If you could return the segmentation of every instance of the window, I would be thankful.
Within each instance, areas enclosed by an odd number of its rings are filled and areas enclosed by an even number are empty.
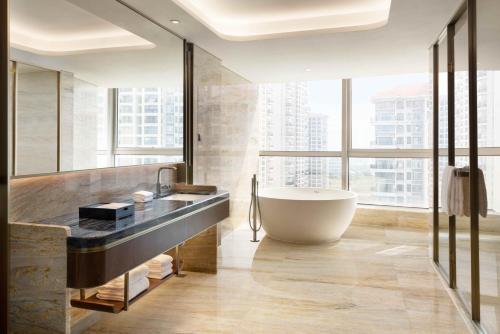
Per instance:
[[[341,159],[337,158],[279,157],[261,157],[259,164],[259,181],[262,186],[267,187],[301,187],[324,188],[341,188]]]
[[[329,81],[296,82],[273,84],[264,84],[259,86],[259,110],[261,117],[261,150],[272,153],[276,151],[286,152],[295,151],[305,155],[309,152],[339,152],[340,156],[342,127],[342,84],[341,80]],[[299,157],[292,154],[286,157],[270,156],[264,156],[260,158],[259,166],[260,181],[262,186],[267,186],[341,188],[341,159],[337,157]]]
[[[429,205],[427,192],[419,182],[410,178],[404,178],[405,174],[420,173],[427,176],[431,172],[429,159],[411,159],[387,158],[351,158],[349,161],[349,175],[350,189],[358,194],[358,201],[361,203],[387,205],[419,207],[426,207]],[[411,163],[416,160],[420,163]]]
[[[182,156],[166,156],[144,155],[115,155],[115,165],[116,167],[136,165],[151,164],[159,163],[182,162],[183,158]]]
[[[261,149],[265,151],[339,151],[341,147],[341,111],[342,107],[341,90],[341,80],[329,81],[298,82],[273,84],[262,84],[259,88],[259,111],[261,115]]]
[[[431,142],[430,137],[431,107],[430,80],[427,74],[404,75],[344,80],[344,86],[351,94],[342,94],[342,81],[324,81],[260,85],[259,90],[259,111],[261,115],[261,156],[259,166],[260,181],[262,186],[315,187],[340,188],[344,186],[359,194],[359,203],[367,204],[420,207],[429,207],[429,179],[431,175]],[[351,146],[341,140],[342,133],[350,134]],[[342,156],[347,156],[349,171],[342,167]],[[346,120],[351,120],[351,128],[342,128],[342,124],[348,124]],[[343,96],[352,99],[351,103],[342,100]]]

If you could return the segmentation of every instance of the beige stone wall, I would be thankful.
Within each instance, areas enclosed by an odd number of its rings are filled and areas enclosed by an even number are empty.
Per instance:
[[[78,170],[96,168],[97,166],[98,111],[98,87],[91,83],[82,80],[75,77],[74,79],[73,125],[73,148],[72,152],[73,160],[73,166],[72,170]]]
[[[195,123],[194,127],[195,141],[194,155],[195,163],[194,179],[195,183],[208,184],[214,184],[230,192],[231,196],[231,215],[241,214],[247,211],[250,198],[250,182],[252,174],[257,173],[258,167],[259,136],[257,104],[258,94],[258,87],[250,83],[245,79],[224,67],[219,59],[195,46],[194,61],[194,103]]]
[[[155,191],[157,171],[161,165],[148,165],[146,166],[133,166],[127,167],[90,170],[10,180],[11,192],[9,209],[10,221],[21,222],[33,222],[57,216],[76,212],[79,206],[102,202],[118,201],[131,198],[132,192],[140,190]],[[174,164],[178,167],[177,178],[172,170],[164,173],[165,178],[162,182],[184,181],[185,175],[185,167],[184,163]]]
[[[432,216],[431,210],[403,208],[390,207],[362,206],[357,208],[352,224],[355,225],[392,227],[409,228],[423,230],[430,230],[430,223]]]
[[[66,171],[73,170],[74,144],[74,132],[73,128],[74,116],[74,77],[72,73],[66,72],[61,72],[60,78],[61,98],[61,170]]]
[[[66,239],[69,234],[69,228],[65,227],[14,223],[10,227],[10,239],[11,261],[9,289],[9,308],[11,333],[22,334],[28,333],[39,334],[70,334],[70,319],[69,314],[70,310],[69,299],[70,290],[66,288],[67,267],[66,252]]]

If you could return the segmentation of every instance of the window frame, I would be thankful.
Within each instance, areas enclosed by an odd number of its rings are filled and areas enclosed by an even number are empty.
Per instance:
[[[301,151],[259,150],[259,157],[341,157],[341,182],[343,190],[349,190],[349,158],[384,158],[391,159],[406,158],[429,159],[432,163],[433,153],[433,148],[413,149],[401,149],[397,148],[393,149],[353,149],[352,144],[352,79],[342,79],[342,99],[341,120],[342,124],[341,128],[342,134],[342,139],[341,150],[325,151]],[[500,147],[478,147],[478,156],[490,156],[488,157],[500,156]],[[469,148],[455,148],[455,153],[456,157],[469,157]],[[395,205],[386,205],[366,203],[360,203],[365,205],[398,207],[411,208],[416,208],[414,207]],[[445,156],[449,153],[447,148],[439,149],[439,156]],[[433,206],[430,200],[427,207],[416,207],[417,208],[427,209]]]
[[[350,185],[349,178],[349,158],[395,158],[422,158],[432,160],[432,147],[423,149],[354,149],[352,146],[352,79],[342,79],[342,96],[341,123],[342,139],[341,150],[337,151],[267,151],[263,150],[259,151],[259,157],[341,157],[341,182],[343,190],[348,190]],[[398,205],[382,205],[378,204],[362,203],[362,204],[378,206],[391,206],[398,207]],[[430,202],[428,207],[418,207],[421,208],[426,208],[430,207]],[[468,149],[464,149],[464,156],[466,152]],[[406,206],[404,208],[412,208]],[[498,151],[500,154],[500,147]]]

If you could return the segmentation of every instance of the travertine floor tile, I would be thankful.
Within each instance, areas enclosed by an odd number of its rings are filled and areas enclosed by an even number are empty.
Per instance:
[[[250,243],[251,232],[245,227],[239,228],[224,238],[219,253],[219,273],[215,275],[189,273],[186,277],[172,279],[132,306],[130,311],[115,315],[105,315],[102,320],[88,330],[88,334],[109,333],[336,333],[466,333],[467,329],[433,269],[428,256],[428,233],[419,230],[378,228],[352,226],[341,241],[327,245],[306,246],[281,243],[260,235],[261,243]]]

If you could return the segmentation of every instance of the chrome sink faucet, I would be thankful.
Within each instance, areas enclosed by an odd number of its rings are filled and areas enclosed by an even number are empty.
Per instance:
[[[171,191],[172,187],[172,185],[168,184],[170,185],[162,186],[161,183],[161,175],[163,170],[168,170],[177,171],[177,167],[171,166],[166,166],[164,167],[160,167],[158,170],[156,188],[156,198],[159,198],[163,196],[162,189],[166,188],[167,192]]]

